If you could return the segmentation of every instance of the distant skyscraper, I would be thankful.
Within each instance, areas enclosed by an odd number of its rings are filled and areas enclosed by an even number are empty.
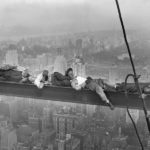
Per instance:
[[[66,138],[66,134],[70,134],[72,130],[76,128],[76,125],[79,123],[77,123],[79,119],[79,117],[75,115],[67,114],[55,114],[54,117],[55,122],[54,120],[54,122],[57,135],[59,139],[63,139]]]
[[[113,64],[109,70],[109,82],[114,83],[116,83],[116,81],[118,78],[117,73],[118,75],[117,68],[116,70],[117,66]]]
[[[150,138],[148,138],[147,142],[147,146],[150,150]]]
[[[8,102],[9,106],[10,115],[10,119],[12,122],[16,122],[18,119],[18,109],[17,100],[16,100],[13,98],[14,99]]]
[[[77,39],[76,42],[76,47],[77,53],[75,53],[79,56],[82,56],[82,39]]]
[[[36,59],[37,60],[37,64],[39,68],[40,71],[46,68],[48,64],[48,60],[46,54],[41,54],[43,55],[38,55]]]
[[[74,60],[73,58],[73,62],[72,65],[71,65],[74,71],[75,76],[80,76],[85,77],[86,75],[86,68],[85,63],[82,57],[78,56],[75,56]]]
[[[17,50],[9,50],[11,51],[7,51],[5,59],[5,64],[18,65],[18,54]]]
[[[7,128],[8,126],[9,119],[6,117],[2,115],[0,115],[0,129],[3,128]]]
[[[63,139],[62,141],[58,141],[58,150],[65,150],[65,141]]]
[[[15,147],[17,144],[17,138],[16,131],[13,129],[11,129],[7,127],[7,128],[4,127],[0,129],[1,134],[0,137],[1,135],[0,140],[0,149],[2,150],[6,149],[4,150],[11,150],[15,149]]]
[[[61,49],[58,49],[56,58],[54,62],[54,68],[53,72],[60,72],[61,74],[65,74],[65,72],[67,69],[67,63],[66,59],[62,54]]]
[[[43,130],[50,127],[51,125],[52,127],[52,122],[53,124],[52,120],[50,107],[44,107],[43,111],[42,124],[42,128]]]
[[[40,119],[37,115],[33,114],[34,115],[30,115],[28,118],[28,120],[30,127],[31,127],[35,129],[39,129],[40,131],[39,127]]]
[[[9,104],[4,101],[0,101],[0,114],[5,116],[10,117],[10,115]]]
[[[86,111],[88,116],[93,116],[94,112],[95,114],[96,106],[94,105],[86,105]]]
[[[74,49],[74,45],[71,39],[68,40],[68,45],[70,49]]]
[[[59,150],[71,150],[69,149],[76,150],[83,150],[83,149],[79,147],[84,143],[80,143],[80,141],[84,142],[81,140],[81,136],[76,132],[80,132],[82,129],[79,125],[79,124],[85,126],[84,123],[86,124],[85,120],[84,122],[84,117],[70,114],[55,114],[54,117],[54,122],[57,135],[58,149]],[[77,129],[79,126],[79,130],[77,130]],[[72,136],[73,134],[74,136],[74,137]]]

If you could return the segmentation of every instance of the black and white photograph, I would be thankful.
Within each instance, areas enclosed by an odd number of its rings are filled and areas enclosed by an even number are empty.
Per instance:
[[[150,150],[150,0],[0,0],[0,150]]]

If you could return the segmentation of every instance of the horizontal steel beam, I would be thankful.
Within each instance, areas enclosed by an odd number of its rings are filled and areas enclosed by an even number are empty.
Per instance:
[[[62,87],[46,86],[42,89],[39,89],[35,86],[31,84],[26,84],[7,82],[0,82],[0,95],[13,96],[19,97],[30,98],[45,100],[59,101],[64,102],[79,103],[84,104],[99,105],[106,106],[106,105],[100,98],[96,93],[88,90],[75,91],[74,89],[70,88]],[[124,92],[115,92],[111,91],[105,93],[115,107],[119,107],[124,108],[128,106],[129,108],[136,109],[142,109],[142,103],[137,94],[129,94],[128,99],[125,95]],[[145,101],[146,101],[147,109],[149,109],[150,111],[150,95],[148,95]]]

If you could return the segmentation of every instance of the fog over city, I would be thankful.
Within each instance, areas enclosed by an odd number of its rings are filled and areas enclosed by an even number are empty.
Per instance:
[[[17,34],[21,35],[27,33],[36,34],[40,34],[40,32],[49,33],[72,32],[77,32],[99,30],[119,30],[120,26],[115,4],[115,0],[43,0],[11,0],[4,0],[6,1],[0,0],[0,31],[1,35],[7,34],[11,35],[16,34],[11,30],[15,30]],[[149,11],[150,3],[148,0],[121,0],[120,4],[125,22],[126,28],[129,29],[140,30],[144,30],[149,29],[150,23],[149,19],[150,15]]]

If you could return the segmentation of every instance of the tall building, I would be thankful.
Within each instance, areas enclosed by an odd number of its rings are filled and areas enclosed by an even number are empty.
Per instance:
[[[40,119],[37,115],[33,114],[34,115],[30,115],[28,118],[28,120],[29,126],[35,129],[39,129],[40,131],[39,127],[40,129]]]
[[[0,149],[3,150],[11,150],[15,149],[15,148],[17,145],[17,139],[16,130],[13,129],[8,127],[1,127],[0,130]]]
[[[7,64],[16,65],[17,67],[18,63],[18,54],[17,50],[9,50],[11,51],[7,51],[5,59],[5,64]]]
[[[9,104],[2,100],[1,102],[0,100],[0,114],[5,116],[10,117],[10,115]]]
[[[72,149],[77,150],[87,150],[87,146],[88,142],[87,140],[88,134],[86,131],[75,130],[71,132],[73,133],[71,135],[73,140],[72,141],[72,146],[73,144]]]
[[[13,100],[9,101],[11,100],[8,101],[10,114],[10,118],[11,122],[16,122],[18,119],[18,110],[17,99],[13,98]]]
[[[58,143],[58,150],[65,150],[65,140],[59,140]]]
[[[52,54],[50,53],[46,53],[47,65],[46,69],[48,69],[50,74],[51,74],[53,70],[54,58]]]
[[[7,128],[8,126],[9,118],[2,115],[0,115],[0,128]]]
[[[42,124],[42,130],[52,127],[53,122],[52,119],[52,113],[50,107],[44,107],[43,111]]]
[[[110,83],[114,83],[119,82],[118,80],[119,76],[118,78],[118,71],[117,73],[118,69],[117,71],[117,66],[113,64],[109,70],[109,81]]]
[[[87,115],[88,116],[92,117],[95,112],[96,108],[96,106],[94,105],[86,105],[86,109]]]
[[[82,39],[77,39],[76,42],[76,48],[77,52],[75,53],[79,56],[82,56],[82,42],[83,44]]]
[[[53,72],[60,72],[61,74],[65,74],[65,72],[67,69],[67,63],[66,59],[63,55],[61,49],[58,49],[57,55],[54,62],[54,67]]]
[[[86,77],[86,66],[84,61],[82,57],[80,56],[75,56],[74,58],[71,66],[73,69],[75,76],[79,76]]]
[[[56,132],[58,139],[64,139],[66,138],[66,134],[70,134],[73,129],[75,129],[78,123],[77,123],[79,118],[78,116],[69,114],[55,114],[54,117],[54,124],[56,131]]]
[[[2,99],[2,101],[0,101],[0,114],[5,115],[3,116],[8,116],[10,118],[11,122],[16,122],[18,118],[19,114],[18,113],[18,99],[15,97],[11,97],[3,96]]]
[[[37,64],[39,68],[40,71],[46,68],[48,64],[48,59],[46,54],[41,54],[43,55],[38,55],[36,59],[37,60]]]
[[[30,149],[28,145],[27,147],[24,143],[18,143],[17,146],[17,150],[29,150]]]

